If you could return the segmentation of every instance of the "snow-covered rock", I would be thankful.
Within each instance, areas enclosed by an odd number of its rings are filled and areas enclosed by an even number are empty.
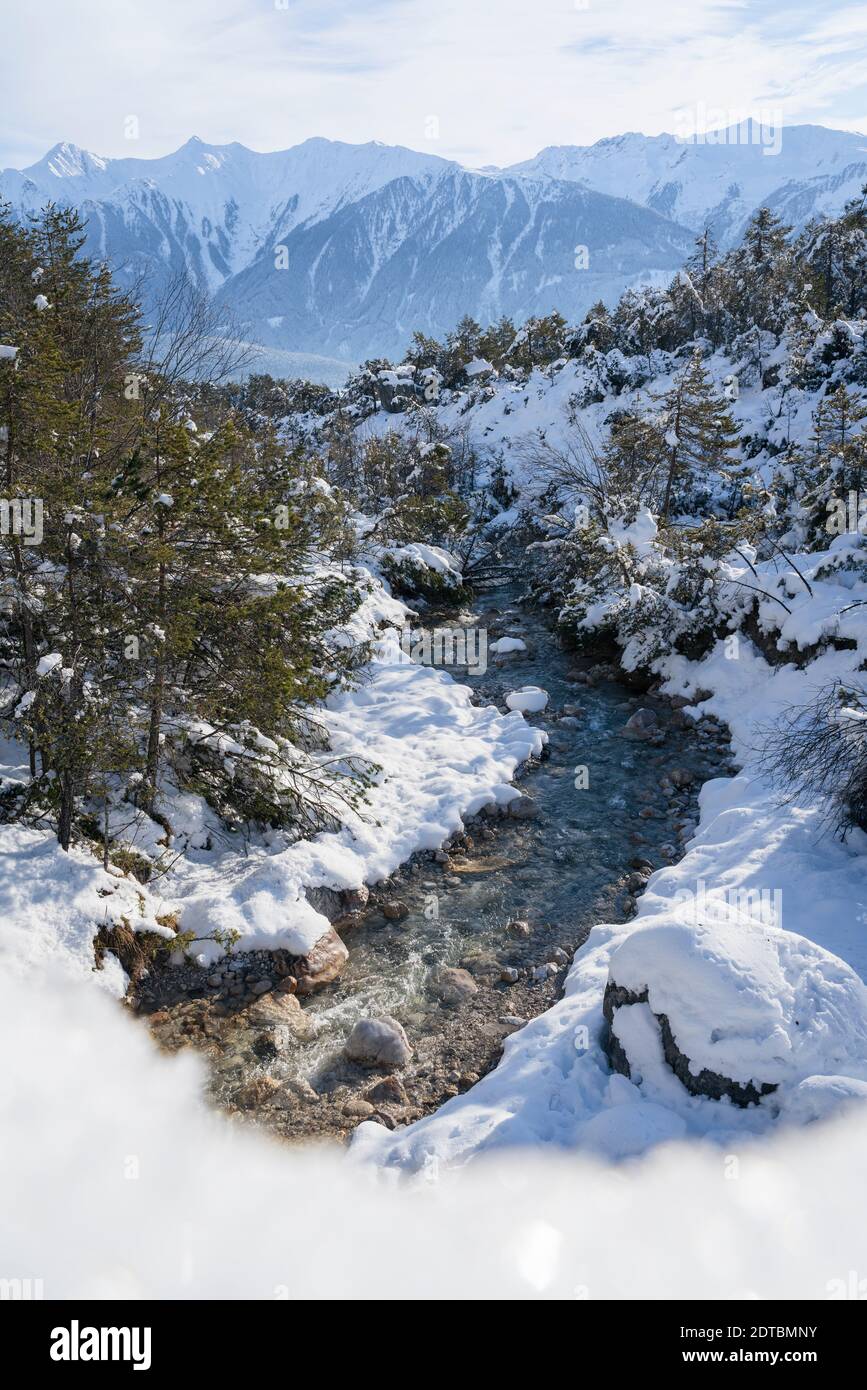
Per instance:
[[[519,652],[525,652],[527,649],[526,643],[520,638],[505,636],[491,643],[489,647],[490,652],[497,655],[502,655]]]
[[[542,711],[546,708],[548,701],[548,693],[538,686],[527,686],[506,695],[505,703],[509,709],[529,713],[537,713]]]
[[[703,1070],[753,1088],[796,1084],[815,1074],[842,1074],[867,1080],[867,986],[848,965],[812,941],[755,919],[732,907],[724,920],[701,922],[672,920],[673,912],[637,928],[611,956],[609,982],[634,996],[643,996],[656,1019],[663,1015],[696,1083]],[[642,1072],[642,1058],[625,1048],[633,1076]],[[612,1027],[617,1030],[619,1014],[626,1004],[614,1009]]]

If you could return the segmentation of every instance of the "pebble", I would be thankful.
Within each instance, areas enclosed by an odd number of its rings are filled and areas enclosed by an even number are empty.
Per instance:
[[[404,1106],[408,1104],[409,1098],[405,1089],[399,1078],[395,1076],[388,1076],[377,1082],[365,1092],[365,1101],[374,1105],[388,1104]]]
[[[556,973],[557,967],[550,962],[545,963],[535,967],[532,973],[532,977],[535,982],[540,983],[549,978],[552,974]]]
[[[498,1021],[500,1025],[507,1028],[511,1033],[521,1028],[526,1024],[527,1020],[519,1016],[510,1014],[507,1014],[499,1017]]]
[[[343,1116],[350,1118],[366,1118],[374,1113],[375,1106],[366,1100],[359,1098],[354,1098],[343,1106],[342,1111]]]
[[[683,767],[675,767],[669,771],[668,776],[670,780],[676,787],[683,788],[687,788],[691,786],[695,780],[695,775],[690,769]]]
[[[277,1098],[278,1103],[290,1107],[299,1100],[307,1102],[319,1102],[320,1096],[309,1082],[305,1078],[299,1077],[289,1081],[284,1089]]]
[[[500,979],[503,983],[510,984],[516,984],[519,978],[520,973],[516,967],[507,966],[502,969],[500,975]]]
[[[640,708],[627,720],[621,731],[622,736],[638,740],[650,739],[658,730],[658,718],[654,711],[646,708]]]
[[[507,923],[505,930],[509,936],[520,939],[526,939],[530,937],[531,933],[531,929],[528,921],[517,919]]]
[[[262,1075],[247,1082],[234,1093],[233,1100],[236,1107],[243,1109],[252,1109],[273,1098],[274,1094],[279,1088],[280,1083],[270,1076]]]
[[[270,991],[273,987],[270,979],[261,979],[251,984],[251,992],[253,995],[260,996]]]

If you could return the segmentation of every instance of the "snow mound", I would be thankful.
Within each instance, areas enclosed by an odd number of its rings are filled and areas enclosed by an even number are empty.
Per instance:
[[[490,652],[500,655],[527,650],[526,643],[521,639],[507,636],[499,639],[490,645]]]
[[[440,547],[420,542],[409,542],[402,545],[389,545],[384,552],[388,559],[394,563],[407,565],[420,570],[431,570],[451,585],[461,585],[463,578],[461,571],[455,558],[447,551]]]
[[[743,1084],[796,1085],[813,1074],[842,1074],[867,1080],[867,988],[854,971],[841,960],[806,938],[731,912],[732,920],[710,924],[657,920],[635,930],[612,955],[609,979],[635,994],[645,991],[652,1014],[667,1016],[677,1047],[688,1059],[693,1075],[704,1069]],[[641,1057],[635,1058],[627,1050],[633,1070],[641,1071]]]
[[[531,713],[537,713],[543,711],[548,703],[548,693],[541,688],[536,686],[527,686],[507,695],[505,702],[509,710]]]

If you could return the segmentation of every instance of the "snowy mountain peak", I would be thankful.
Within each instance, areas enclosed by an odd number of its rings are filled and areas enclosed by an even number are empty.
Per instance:
[[[612,194],[627,192],[629,197],[696,231],[709,224],[721,247],[737,241],[749,216],[762,204],[768,204],[787,221],[801,227],[811,216],[836,213],[867,179],[867,136],[812,125],[788,126],[750,119],[714,130],[698,131],[686,112],[683,132],[647,136],[634,132],[603,139],[590,146],[552,146],[507,171],[519,177],[540,176],[569,181]]]
[[[38,163],[23,171],[32,178],[43,172],[57,179],[86,178],[95,173],[104,172],[108,166],[108,161],[70,142],[58,142]]]

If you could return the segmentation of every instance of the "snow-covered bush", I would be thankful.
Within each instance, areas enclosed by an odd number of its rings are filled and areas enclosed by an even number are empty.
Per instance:
[[[455,557],[442,548],[419,542],[410,542],[404,545],[391,545],[383,549],[379,562],[380,569],[396,594],[412,598],[418,597],[429,601],[460,602],[464,596],[463,577]]]

